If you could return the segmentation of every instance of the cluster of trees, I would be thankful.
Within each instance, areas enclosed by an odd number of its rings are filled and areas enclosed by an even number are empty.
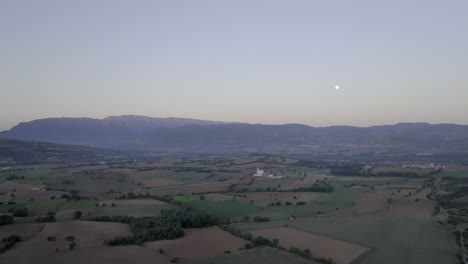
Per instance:
[[[271,220],[267,217],[256,216],[253,218],[254,222],[268,222]]]
[[[48,212],[46,216],[38,217],[34,220],[37,222],[55,222],[56,220],[55,213],[53,212]]]
[[[269,203],[268,206],[281,206],[282,204],[282,203],[278,201],[279,202],[274,203],[276,202]]]
[[[82,215],[82,212],[80,211],[75,211],[73,214],[73,219],[80,219]]]
[[[0,215],[0,226],[11,224],[15,223],[14,222],[14,218],[12,216],[8,215]]]
[[[117,245],[137,244],[149,241],[172,239],[178,238],[184,236],[183,228],[198,228],[216,225],[218,222],[217,218],[212,215],[201,212],[197,212],[185,209],[178,208],[178,209],[161,210],[161,216],[155,217],[145,217],[139,218],[124,216],[109,217],[107,216],[90,218],[91,221],[116,222],[129,224],[134,236],[126,237],[119,237],[106,241],[107,244],[112,246]]]
[[[6,177],[6,180],[10,181],[17,180],[24,180],[25,178],[25,176],[10,175]]]
[[[264,188],[257,188],[252,192],[332,192],[333,190],[332,186],[327,183],[324,181],[319,181],[321,182],[314,183],[312,186],[308,187],[302,187],[294,189],[286,190],[280,189],[280,187],[269,187],[271,186]],[[245,188],[235,191],[238,193],[243,193],[250,192],[249,188]],[[233,192],[235,188],[230,186],[230,188],[228,188],[228,192]]]
[[[29,211],[27,207],[11,207],[9,210],[9,212],[13,214],[13,216],[18,217],[27,217],[29,215]]]
[[[73,236],[68,236],[64,239],[70,242],[69,246],[69,250],[73,250],[74,249],[76,245],[75,241],[75,237]]]
[[[168,203],[172,203],[173,202],[172,198],[165,196],[151,195],[153,194],[147,193],[140,193],[136,194],[131,192],[129,193],[120,195],[115,199],[144,199],[142,198],[149,199],[153,199],[161,201]]]
[[[280,206],[283,204],[280,202],[271,202],[273,203],[269,203],[268,206]],[[298,203],[297,201],[295,205],[305,205],[306,203],[307,202],[299,201]],[[287,206],[290,206],[294,204],[292,203],[288,201],[288,202],[283,203]]]
[[[318,181],[309,187],[301,187],[288,191],[299,192],[331,192],[333,191],[333,187],[331,185],[324,181]]]
[[[2,240],[3,245],[0,248],[0,254],[5,252],[7,250],[13,247],[16,243],[21,241],[21,239],[20,237],[16,235],[12,235],[12,236],[7,237],[3,239]]]
[[[334,175],[343,176],[360,176],[364,175],[363,169],[364,165],[357,163],[347,163],[343,164],[337,164],[332,166],[331,165],[330,174]]]
[[[71,194],[62,194],[61,198],[69,200],[72,200],[77,201],[82,199],[82,198],[78,193],[78,191],[73,190],[69,193]]]

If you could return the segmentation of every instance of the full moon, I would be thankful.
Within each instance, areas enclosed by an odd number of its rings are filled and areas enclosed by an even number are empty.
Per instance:
[[[340,89],[340,87],[341,86],[337,85],[336,84],[335,89],[339,90],[337,89]]]

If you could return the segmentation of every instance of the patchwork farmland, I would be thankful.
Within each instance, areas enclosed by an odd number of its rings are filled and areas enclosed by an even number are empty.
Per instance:
[[[434,195],[434,186],[445,177],[463,180],[463,171],[459,167],[434,174],[426,170],[404,178],[399,173],[409,171],[388,165],[374,168],[372,175],[350,176],[336,175],[325,165],[310,167],[291,159],[265,155],[251,155],[238,157],[169,159],[159,162],[133,163],[114,165],[95,165],[74,166],[56,165],[22,166],[0,173],[0,214],[5,223],[0,228],[1,239],[17,236],[21,239],[0,254],[0,261],[14,263],[81,263],[92,259],[104,263],[126,263],[133,261],[140,263],[310,263],[362,264],[383,263],[455,263],[460,250],[452,230],[439,219],[445,219],[435,211],[440,202]],[[258,167],[272,175],[253,176]],[[468,198],[457,197],[456,201],[464,204]],[[26,250],[32,254],[20,254]]]

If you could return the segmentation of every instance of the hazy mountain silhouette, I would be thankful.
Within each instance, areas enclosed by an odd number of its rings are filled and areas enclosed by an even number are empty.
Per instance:
[[[263,152],[282,154],[304,154],[341,156],[366,155],[425,155],[455,153],[464,155],[468,154],[468,126],[451,124],[403,123],[388,125],[368,127],[337,126],[325,127],[313,127],[299,124],[271,125],[236,123],[226,123],[211,121],[176,118],[154,118],[138,116],[120,116],[101,119],[79,118],[50,118],[21,123],[7,131],[0,132],[0,137],[7,138],[89,146],[122,150],[138,150],[177,153],[206,153]]]
[[[23,122],[7,131],[0,132],[0,137],[7,138],[67,144],[107,146],[115,146],[124,141],[131,141],[135,140],[139,137],[158,128],[172,128],[190,125],[198,125],[219,124],[222,122],[209,121],[181,118],[155,118],[143,116],[129,115],[123,116],[113,116],[102,119],[80,118],[50,118],[34,120],[29,122]]]

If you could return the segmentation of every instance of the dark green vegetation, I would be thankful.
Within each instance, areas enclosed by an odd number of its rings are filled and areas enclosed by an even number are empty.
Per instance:
[[[0,254],[4,253],[6,251],[11,248],[17,243],[21,241],[21,239],[20,237],[16,235],[13,235],[2,239],[1,241],[0,248]]]
[[[107,244],[112,246],[119,245],[137,244],[149,241],[178,238],[184,236],[183,228],[195,228],[208,227],[217,224],[218,220],[212,215],[199,212],[190,211],[185,209],[172,209],[168,210],[163,210],[160,217],[145,217],[139,218],[123,216],[107,217],[97,217],[86,219],[90,221],[115,222],[129,224],[134,235],[130,237],[120,237],[107,241]]]
[[[217,202],[197,199],[189,196],[177,196],[173,199],[187,204],[195,210],[197,210],[211,213],[216,216],[222,219],[230,219],[232,218],[250,214],[258,211],[261,207],[257,205],[253,204],[242,203],[234,201],[221,201]]]
[[[11,224],[15,223],[14,222],[14,220],[13,216],[7,215],[0,215],[0,226]]]

